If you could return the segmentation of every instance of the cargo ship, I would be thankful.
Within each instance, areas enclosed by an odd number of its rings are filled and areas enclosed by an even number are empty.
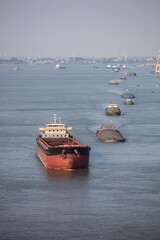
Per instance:
[[[131,98],[127,98],[126,100],[125,98],[124,104],[127,105],[134,105],[134,103],[132,99]]]
[[[126,91],[121,94],[121,98],[135,98],[134,94],[130,91],[127,89]]]
[[[109,83],[109,85],[118,85],[119,84],[117,80],[111,80]]]
[[[121,112],[117,104],[108,104],[105,113],[106,111],[106,115],[121,115]]]
[[[120,142],[125,142],[126,139],[122,136],[120,132],[116,129],[114,125],[108,124],[108,121],[107,123],[106,121],[107,124],[102,124],[100,129],[98,130],[97,130],[96,134],[99,141],[104,143],[105,142],[113,143]]]
[[[134,72],[126,72],[125,75],[132,76],[136,76],[136,73]]]
[[[37,136],[36,140],[37,142],[37,148],[38,156],[44,165],[45,167],[54,169],[65,170],[73,170],[81,168],[88,168],[89,162],[89,155],[90,147],[89,145],[85,145],[78,141],[75,137],[70,135],[68,131],[68,130],[72,130],[72,127],[67,127],[65,124],[61,123],[61,119],[59,119],[59,123],[56,122],[56,115],[54,115],[54,122],[49,124],[45,124],[45,127],[39,128],[41,132],[41,134]]]

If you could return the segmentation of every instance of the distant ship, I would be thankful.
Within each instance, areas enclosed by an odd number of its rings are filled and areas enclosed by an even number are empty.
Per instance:
[[[98,69],[99,68],[98,64],[94,64],[93,67],[93,68]]]
[[[96,131],[98,132],[96,133],[98,140],[101,142],[109,142],[113,143],[118,142],[124,142],[125,140],[125,139],[121,134],[115,127],[114,125],[108,124],[102,124],[100,129]]]
[[[126,91],[121,94],[121,98],[135,98],[134,94],[130,91],[127,89],[126,90]]]
[[[126,69],[127,67],[124,63],[122,66],[122,69]]]
[[[136,73],[134,72],[126,72],[125,75],[132,76],[136,76]]]
[[[66,69],[66,66],[58,64],[56,64],[56,69]]]
[[[110,80],[109,85],[118,85],[119,84],[117,80]]]
[[[13,70],[16,71],[23,70],[23,69],[16,67],[14,67]]]
[[[54,122],[49,124],[45,124],[45,127],[39,128],[40,131],[41,129],[41,135],[38,135],[36,139],[37,143],[37,149],[38,155],[44,166],[48,168],[59,169],[68,170],[72,170],[80,168],[87,168],[89,164],[89,155],[90,147],[89,145],[85,145],[78,141],[74,136],[70,136],[68,132],[68,130],[72,130],[72,127],[68,127],[59,120],[59,123],[56,122],[56,114],[54,117]]]
[[[112,68],[112,66],[113,65],[109,64],[105,67],[108,68]]]
[[[117,104],[108,104],[106,110],[106,115],[121,115],[121,112]]]
[[[116,72],[119,72],[119,68],[116,68],[112,71]]]
[[[132,99],[133,98],[126,98],[124,102],[125,105],[134,105],[134,103]]]
[[[115,69],[120,70],[120,69],[119,65],[113,65],[112,67],[113,71]]]
[[[119,79],[124,80],[126,80],[126,78],[127,77],[123,76]]]

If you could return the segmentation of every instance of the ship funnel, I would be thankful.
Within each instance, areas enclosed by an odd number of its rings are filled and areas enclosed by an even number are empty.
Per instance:
[[[61,125],[61,117],[59,117],[59,122]]]
[[[54,122],[56,125],[56,114],[54,114]]]

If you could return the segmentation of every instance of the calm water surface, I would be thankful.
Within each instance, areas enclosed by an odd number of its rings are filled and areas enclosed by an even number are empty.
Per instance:
[[[137,73],[137,77],[128,77],[125,81],[119,78],[124,75],[125,70],[115,73],[101,65],[99,69],[95,69],[88,65],[73,64],[67,66],[67,70],[56,70],[55,66],[49,65],[22,66],[23,71],[13,71],[13,65],[0,65],[0,182],[1,186],[0,201],[1,212],[0,217],[0,239],[5,240],[18,239],[22,240],[81,239],[130,240],[134,239],[160,240],[160,99],[160,90],[157,77],[149,73],[151,69],[134,66],[129,70]],[[47,170],[38,159],[36,151],[36,137],[39,133],[38,128],[53,120],[53,114],[57,114],[57,117],[62,117],[62,121],[73,128],[72,134],[83,143],[91,146],[89,169],[72,172]],[[96,130],[107,121],[114,124],[126,139],[126,143],[108,144],[99,143],[96,137]],[[130,88],[136,96],[134,106],[124,106],[120,95],[125,88]],[[123,113],[121,116],[107,117],[104,112],[107,104],[112,102],[117,103]],[[118,80],[120,84],[116,86],[107,85],[112,78]]]

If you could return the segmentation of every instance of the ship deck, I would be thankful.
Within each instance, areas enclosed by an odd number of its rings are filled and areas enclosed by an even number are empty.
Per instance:
[[[43,144],[47,146],[48,144],[48,147],[60,147],[69,146],[71,147],[76,146],[82,147],[86,146],[84,145],[76,139],[74,137],[72,138],[73,137],[65,138],[43,138],[40,136],[39,135],[39,139],[42,143],[43,141]]]

